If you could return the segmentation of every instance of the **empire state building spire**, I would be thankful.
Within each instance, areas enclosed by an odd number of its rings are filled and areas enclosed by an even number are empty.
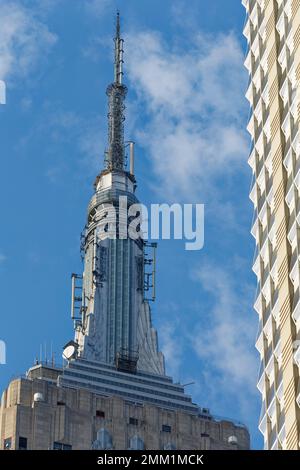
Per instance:
[[[107,88],[109,109],[108,114],[108,146],[106,152],[106,167],[97,177],[95,183],[95,192],[88,206],[87,222],[82,237],[82,253],[84,261],[84,273],[73,279],[72,298],[72,317],[75,321],[75,341],[78,351],[78,356],[86,360],[98,361],[107,365],[118,367],[125,363],[133,369],[164,375],[165,371],[163,354],[159,350],[156,330],[152,326],[151,312],[148,295],[149,291],[155,287],[153,282],[149,283],[148,279],[154,279],[154,255],[148,259],[147,249],[152,246],[140,238],[130,237],[128,212],[131,207],[139,204],[135,191],[137,186],[132,171],[125,170],[124,121],[124,104],[127,88],[122,84],[123,72],[123,40],[120,35],[120,19],[117,13],[115,37],[114,80]],[[83,296],[78,296],[79,289],[76,284],[75,279],[82,279],[81,291]],[[149,266],[152,266],[152,273],[148,273]],[[81,305],[76,307],[78,298]]]
[[[125,118],[124,113],[125,107],[124,103],[127,91],[127,87],[122,84],[123,74],[123,47],[124,41],[120,36],[120,17],[118,11],[116,21],[116,31],[114,40],[115,46],[114,78],[114,82],[107,87],[108,105],[108,146],[105,159],[106,165],[106,169],[124,171],[124,157],[125,153],[124,146],[124,122]]]

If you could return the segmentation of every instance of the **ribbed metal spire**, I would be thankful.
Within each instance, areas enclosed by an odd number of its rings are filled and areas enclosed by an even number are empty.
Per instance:
[[[122,84],[123,72],[123,47],[124,41],[120,36],[120,17],[119,12],[117,12],[116,23],[116,32],[114,40],[115,46],[114,78],[114,82],[108,86],[107,90],[108,102],[108,148],[106,154],[106,168],[110,170],[124,170],[124,157],[125,153],[124,146],[124,122],[125,118],[124,114],[125,108],[124,102],[127,91],[127,87]]]
[[[115,43],[115,73],[114,80],[115,78],[115,83],[120,84],[122,84],[123,68],[123,47],[124,41],[120,36],[120,17],[119,12],[117,12],[116,25],[116,33],[114,41]]]

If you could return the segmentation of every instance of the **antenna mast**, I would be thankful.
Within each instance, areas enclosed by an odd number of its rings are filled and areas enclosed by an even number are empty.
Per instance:
[[[127,92],[127,87],[122,84],[123,74],[123,47],[124,41],[120,36],[120,17],[119,12],[117,12],[116,23],[116,31],[114,40],[115,48],[114,75],[114,82],[107,87],[108,105],[108,147],[105,160],[107,169],[124,171],[125,161],[124,134],[124,126],[125,114],[124,116],[125,107],[124,103]]]

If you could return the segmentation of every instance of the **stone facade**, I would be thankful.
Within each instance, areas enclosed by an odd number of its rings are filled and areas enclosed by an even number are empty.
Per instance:
[[[195,450],[216,449],[249,449],[249,434],[246,428],[225,420],[217,420],[210,416],[206,419],[189,413],[165,409],[150,404],[138,405],[116,396],[106,397],[81,389],[64,388],[57,386],[56,381],[59,374],[58,370],[50,367],[42,367],[35,378],[34,373],[28,375],[26,379],[20,378],[12,381],[2,396],[0,415],[0,449],[15,449],[24,448],[37,450],[58,448],[67,449],[91,449],[96,442],[96,448],[100,448],[97,439],[101,433],[109,436],[112,444],[105,449],[129,449],[137,439],[142,442],[146,450],[171,449]]]

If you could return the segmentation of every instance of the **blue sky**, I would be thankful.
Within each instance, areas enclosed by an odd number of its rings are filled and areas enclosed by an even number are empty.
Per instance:
[[[262,440],[257,429],[260,401],[255,385],[259,360],[254,347],[258,319],[252,308],[256,282],[250,268],[255,245],[250,234],[252,208],[248,197],[251,175],[247,164],[250,142],[245,130],[249,108],[244,97],[247,81],[243,61],[246,45],[242,35],[244,9],[238,0],[212,0],[144,1],[81,0],[5,1],[0,2],[0,79],[5,80],[7,88],[7,104],[0,107],[1,193],[0,281],[2,294],[0,339],[7,343],[7,365],[0,365],[0,389],[4,388],[12,377],[23,374],[39,354],[40,344],[53,345],[57,360],[61,361],[61,348],[73,335],[70,317],[70,273],[82,271],[79,249],[79,235],[85,224],[86,208],[93,191],[92,182],[102,166],[106,137],[106,86],[112,79],[112,39],[115,10],[120,8],[125,41],[125,81],[128,86],[126,138],[136,140],[136,172],[138,180],[138,197],[145,203],[174,202],[205,203],[205,248],[198,252],[188,252],[181,241],[160,241],[158,249],[157,300],[153,308],[153,321],[159,332],[160,345],[166,356],[168,372],[183,383],[196,382],[187,388],[197,402],[217,415],[228,416],[244,422],[250,427],[253,448],[262,448]]]

